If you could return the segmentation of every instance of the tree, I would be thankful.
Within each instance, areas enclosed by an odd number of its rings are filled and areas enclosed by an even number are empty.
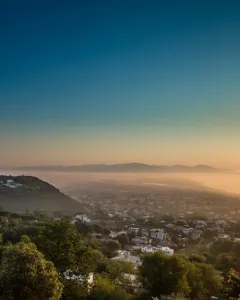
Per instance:
[[[119,251],[120,247],[120,244],[118,242],[110,240],[111,241],[105,242],[103,243],[101,251],[108,257],[111,258],[115,256],[118,249]]]
[[[62,295],[61,300],[85,300],[87,297],[89,292],[87,287],[84,283],[80,282],[77,280],[70,280],[65,279],[63,282],[64,287]]]
[[[2,256],[0,271],[1,293],[2,297],[6,300],[8,299],[29,300],[56,300],[60,299],[62,291],[62,285],[59,280],[58,274],[52,263],[44,259],[43,254],[39,252],[34,244],[19,243],[13,246],[7,247]]]
[[[47,223],[40,236],[37,242],[37,246],[42,252],[48,260],[51,260],[59,271],[62,272],[69,268],[74,269],[77,263],[77,257],[76,253],[78,252],[82,245],[82,240],[81,236],[77,231],[73,224],[66,220],[61,220],[59,221],[51,222]]]
[[[121,245],[121,248],[124,248],[125,246],[130,244],[130,240],[128,235],[126,234],[122,234],[120,235],[116,238]]]
[[[205,297],[215,296],[219,295],[220,292],[222,288],[222,283],[223,279],[212,265],[201,263],[196,263],[196,266],[200,269],[201,273],[201,281],[203,282],[204,290]]]
[[[21,242],[26,244],[31,243],[31,239],[26,235],[22,235],[20,239],[20,243]]]
[[[189,288],[186,277],[187,271],[184,261],[180,257],[176,256],[167,256],[161,253],[154,253],[156,254],[146,255],[143,258],[142,266],[140,268],[140,279],[144,288],[149,292],[150,296],[157,297],[164,295],[170,295],[173,293],[178,294],[180,293],[185,294],[189,294]]]
[[[124,281],[124,274],[133,274],[134,272],[134,267],[132,263],[124,261],[109,260],[107,261],[106,270],[107,276],[112,280]]]
[[[235,300],[239,300],[240,298],[240,274],[236,272],[236,271],[232,269],[227,275],[224,284],[224,292],[228,298],[228,299]]]
[[[103,254],[97,250],[86,247],[81,247],[76,253],[77,264],[76,267],[77,270],[81,275],[88,276],[90,272],[94,272],[97,268],[98,264],[101,263],[104,258]]]
[[[201,276],[202,278],[202,274],[201,271],[196,265],[196,264],[189,262],[190,263],[186,263],[187,273],[187,280],[189,285],[191,289],[189,295],[190,299],[199,300],[201,300],[203,296],[204,292],[204,286]]]
[[[118,287],[118,286],[112,283],[109,279],[105,278],[99,276],[96,280],[95,285],[89,297],[87,298],[90,300],[127,300],[129,299],[129,295]]]
[[[193,254],[189,256],[189,260],[193,262],[205,263],[207,259],[206,258],[206,257],[199,254]]]

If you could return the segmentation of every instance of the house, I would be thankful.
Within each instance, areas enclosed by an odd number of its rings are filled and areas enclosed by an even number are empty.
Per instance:
[[[84,278],[84,276],[80,274],[76,275],[72,270],[66,270],[63,274],[65,279],[70,280],[76,280],[80,282],[84,282],[86,280],[89,290],[93,285],[94,281],[94,275],[93,273],[89,273],[88,277],[86,278]]]
[[[117,232],[111,231],[109,236],[112,238],[115,238],[120,235],[127,234],[127,232],[125,231],[121,231]]]
[[[170,223],[168,224],[167,224],[164,226],[168,229],[175,229],[175,225]]]
[[[8,178],[7,183],[9,185],[13,185],[14,184],[14,180],[9,180]]]
[[[16,188],[22,186],[22,184],[16,183],[15,184],[14,180],[7,180],[6,184],[4,185],[11,188]]]
[[[151,239],[146,238],[148,237],[142,236],[144,237],[137,237],[132,239],[132,242],[136,244],[149,244],[151,243]]]
[[[196,229],[203,229],[207,227],[207,225],[205,221],[198,220],[197,222],[196,220]]]
[[[141,250],[141,252],[146,253],[155,253],[157,250],[156,251],[157,247],[147,246],[146,247],[142,247]]]
[[[240,237],[238,238],[234,238],[233,241],[236,242],[240,243]]]
[[[160,247],[146,246],[148,247],[143,247],[141,248],[141,252],[146,253],[152,253],[161,252],[166,255],[172,255],[174,254],[174,250],[168,247]]]
[[[139,231],[139,228],[135,227],[129,227],[128,230],[130,233],[135,233],[136,235]]]
[[[133,264],[135,269],[137,269],[141,264],[141,260],[139,256],[137,256],[131,255],[129,251],[119,250],[117,253],[119,254],[115,257],[111,258],[112,260],[116,260],[125,261],[129,262]]]
[[[85,215],[76,215],[73,221],[72,220],[72,224],[74,224],[79,221],[83,222],[84,223],[90,223],[91,222],[90,218],[89,218]]]
[[[225,240],[231,240],[231,236],[228,234],[219,234],[218,237],[218,239]]]
[[[165,234],[164,235],[164,230],[162,229],[151,229],[151,237],[156,239],[160,239],[158,240],[163,241]]]
[[[168,247],[160,247],[160,251],[166,255],[169,255],[170,256],[174,254],[174,250]]]
[[[30,220],[29,219],[28,224],[33,225],[38,223],[38,220],[34,219],[36,220]]]
[[[222,220],[217,220],[216,223],[217,226],[220,227],[226,227],[227,225],[226,221]]]

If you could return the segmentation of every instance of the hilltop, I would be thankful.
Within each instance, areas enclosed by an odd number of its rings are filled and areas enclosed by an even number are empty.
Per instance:
[[[198,165],[194,166],[176,165],[171,166],[159,165],[152,165],[140,163],[124,163],[122,164],[92,164],[73,166],[42,166],[18,167],[13,170],[25,170],[42,171],[65,172],[218,172],[222,170],[206,165]]]
[[[67,213],[77,212],[82,206],[77,202],[68,196],[60,192],[57,188],[46,182],[36,177],[30,176],[10,176],[0,175],[0,205],[6,210],[13,212],[22,212],[28,209],[29,211],[38,210],[43,210],[49,212],[59,211]]]

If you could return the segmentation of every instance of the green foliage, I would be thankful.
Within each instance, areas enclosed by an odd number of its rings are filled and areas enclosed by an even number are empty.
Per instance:
[[[37,243],[38,248],[42,251],[47,259],[52,261],[58,270],[62,272],[69,268],[74,269],[77,263],[77,253],[81,248],[82,244],[82,240],[81,236],[77,231],[74,225],[68,221],[64,220],[52,222],[47,223],[40,236]]]
[[[209,299],[210,297],[211,296],[218,295],[222,288],[222,278],[214,268],[213,266],[204,263],[200,263],[194,262],[193,263],[189,262],[190,263],[186,263],[187,275],[187,280],[189,285],[191,289],[189,294],[190,298],[191,299],[198,300]]]
[[[239,300],[240,296],[240,274],[235,271],[236,270],[231,269],[227,275],[225,279],[224,286],[224,292],[228,299],[235,300]]]
[[[22,235],[20,239],[20,242],[27,244],[31,243],[31,239],[26,235]]]
[[[189,260],[193,262],[204,263],[205,263],[207,259],[205,259],[207,258],[199,254],[193,254],[189,256]]]
[[[59,280],[57,271],[56,270],[51,262],[45,260],[43,255],[37,250],[35,245],[30,243],[20,243],[13,246],[7,247],[2,256],[0,272],[1,294],[4,299],[33,300],[59,300],[62,292],[62,285]]]
[[[75,268],[77,271],[83,275],[87,275],[91,272],[93,272],[97,269],[98,265],[104,258],[103,254],[97,250],[85,247],[81,247],[76,253],[76,258],[77,264],[76,262]]]
[[[104,254],[105,255],[110,258],[114,257],[116,254],[117,250],[121,249],[120,248],[120,244],[118,242],[110,240],[111,241],[103,242],[102,247],[101,249]]]
[[[124,248],[125,246],[130,244],[130,240],[128,235],[126,234],[122,234],[120,235],[116,238],[119,243],[121,244],[121,248]]]
[[[89,297],[88,296],[88,300],[126,300],[130,299],[130,296],[116,285],[111,282],[110,280],[99,276],[96,280],[95,285]]]
[[[61,300],[85,300],[87,297],[89,293],[88,290],[87,285],[77,281],[78,280],[63,280],[63,283],[64,287],[62,295]]]
[[[214,243],[213,244],[210,250],[212,255],[214,256],[214,259],[209,263],[213,263],[217,269],[222,271],[227,272],[231,269],[240,269],[240,243],[235,243],[231,241],[223,241],[219,240]]]
[[[106,271],[107,275],[111,280],[115,280],[117,279],[122,281],[123,280],[123,276],[125,273],[132,274],[134,273],[134,266],[129,262],[112,260],[108,260],[108,262],[106,266]]]
[[[173,293],[179,294],[177,293],[188,294],[189,292],[189,288],[186,277],[187,271],[184,261],[180,257],[176,256],[166,256],[161,253],[154,253],[156,254],[147,255],[143,257],[143,262],[140,268],[140,279],[144,288],[148,291],[151,296],[158,297],[162,295],[170,295]]]

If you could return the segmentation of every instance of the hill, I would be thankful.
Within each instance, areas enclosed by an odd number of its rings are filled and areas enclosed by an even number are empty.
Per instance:
[[[205,165],[188,166],[182,165],[165,166],[163,165],[153,165],[138,163],[125,163],[123,164],[113,164],[109,165],[105,164],[93,164],[74,166],[42,166],[20,167],[14,168],[14,170],[44,171],[63,172],[218,172],[222,170],[218,169]]]
[[[72,213],[81,210],[81,204],[80,204],[68,196],[62,193],[56,188],[47,182],[43,181],[36,177],[30,176],[8,176],[0,175],[0,205],[6,210],[13,212],[22,212],[28,209],[30,211],[37,210],[41,210],[49,212],[60,211],[66,213]]]

